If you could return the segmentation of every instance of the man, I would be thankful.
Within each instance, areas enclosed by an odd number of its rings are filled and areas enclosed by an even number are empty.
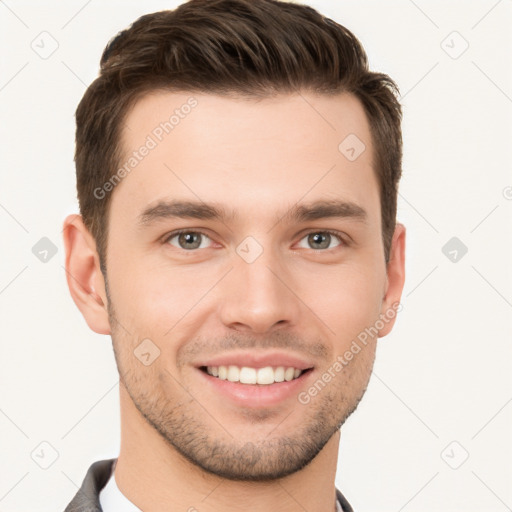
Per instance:
[[[77,110],[76,156],[78,197],[81,215],[70,215],[64,223],[68,284],[73,298],[92,331],[111,335],[120,378],[121,442],[119,458],[93,463],[81,488],[65,511],[287,511],[332,512],[353,510],[335,485],[340,427],[357,406],[366,389],[372,369],[377,339],[391,332],[404,283],[405,228],[395,222],[398,181],[401,173],[401,112],[393,82],[385,75],[370,72],[362,46],[348,30],[306,6],[272,0],[191,0],[176,9],[143,16],[109,43],[102,57],[100,76],[88,88]]]

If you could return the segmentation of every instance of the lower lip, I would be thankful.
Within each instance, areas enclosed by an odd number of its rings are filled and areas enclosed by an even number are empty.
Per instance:
[[[212,376],[198,368],[197,370],[205,381],[207,386],[215,392],[227,397],[238,405],[246,407],[257,408],[270,407],[278,405],[285,400],[291,397],[297,397],[301,389],[305,387],[305,382],[313,372],[309,370],[303,373],[297,378],[291,381],[286,381],[267,385],[249,384],[244,384],[221,379]]]

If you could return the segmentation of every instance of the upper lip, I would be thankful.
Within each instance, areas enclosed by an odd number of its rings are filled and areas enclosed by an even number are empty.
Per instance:
[[[231,365],[241,367],[261,368],[269,366],[276,368],[280,366],[287,367],[293,367],[302,370],[313,368],[313,363],[293,354],[284,352],[275,352],[257,353],[259,352],[234,352],[216,356],[200,362],[196,366],[198,367],[217,366],[229,366]]]

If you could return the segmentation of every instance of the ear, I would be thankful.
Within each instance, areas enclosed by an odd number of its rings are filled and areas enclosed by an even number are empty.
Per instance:
[[[63,225],[63,236],[66,255],[65,266],[67,282],[72,298],[84,317],[89,327],[94,331],[100,334],[111,334],[110,325],[108,319],[107,300],[104,279],[100,267],[99,259],[94,238],[84,224],[81,216],[76,214],[67,216]]]
[[[390,251],[390,258],[387,267],[387,282],[381,310],[381,318],[385,319],[383,328],[379,330],[378,337],[386,336],[392,329],[395,322],[397,313],[401,310],[400,299],[402,294],[405,278],[405,246],[406,230],[404,225],[397,223],[392,240]]]

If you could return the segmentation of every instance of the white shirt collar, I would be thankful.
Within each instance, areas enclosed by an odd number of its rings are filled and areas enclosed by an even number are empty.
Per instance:
[[[115,475],[114,471],[116,462],[112,466],[112,471],[111,476],[107,483],[100,492],[99,499],[101,507],[104,512],[143,512],[139,508],[134,505],[119,489],[115,480]]]
[[[112,474],[104,488],[100,491],[99,500],[103,512],[143,512],[139,508],[134,505],[119,489],[115,480],[115,467],[116,461],[112,466]],[[336,512],[344,512],[338,500],[336,502]]]

